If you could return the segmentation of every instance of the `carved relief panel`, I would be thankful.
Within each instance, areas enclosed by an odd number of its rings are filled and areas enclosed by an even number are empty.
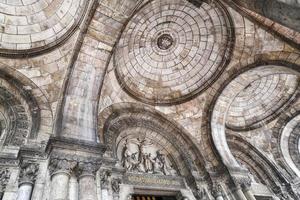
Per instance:
[[[118,157],[122,166],[127,172],[138,173],[145,173],[149,174],[160,175],[172,176],[177,175],[175,165],[171,161],[171,157],[170,153],[166,151],[163,146],[152,140],[148,138],[144,137],[136,138],[127,138],[120,141],[117,149]]]

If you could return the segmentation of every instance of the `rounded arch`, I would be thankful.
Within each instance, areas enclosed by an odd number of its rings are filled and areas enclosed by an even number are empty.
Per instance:
[[[292,177],[285,173],[283,174],[281,169],[278,168],[275,163],[247,141],[246,139],[241,136],[237,134],[232,134],[227,136],[228,145],[234,156],[240,164],[249,170],[251,176],[253,176],[255,180],[251,181],[257,181],[261,184],[266,185],[273,193],[279,197],[281,197],[287,193],[296,199],[298,197],[296,193],[291,189],[290,184]]]
[[[53,116],[52,113],[51,108],[46,97],[40,89],[39,87],[34,84],[31,80],[21,73],[14,69],[4,65],[0,65],[0,88],[2,92],[1,99],[4,108],[5,107],[7,112],[10,113],[13,120],[11,121],[17,121],[12,125],[16,127],[15,131],[16,130],[20,130],[20,139],[18,145],[24,145],[24,142],[28,140],[36,140],[45,139],[45,135],[50,135],[51,133]],[[17,141],[13,134],[10,134],[10,141]],[[25,133],[20,129],[26,129],[29,133]]]
[[[300,116],[300,103],[298,102],[291,107],[291,108],[284,112],[280,115],[278,120],[273,128],[272,143],[271,142],[272,148],[272,152],[277,163],[285,169],[290,175],[295,177],[295,174],[300,180],[300,155],[299,144],[300,136],[299,132]]]
[[[213,148],[209,150],[208,154],[214,154],[215,156],[220,162],[216,163],[215,162],[216,166],[225,165],[228,169],[239,170],[243,170],[243,167],[238,164],[235,159],[231,153],[226,140],[225,130],[226,128],[225,124],[226,122],[226,113],[229,109],[230,103],[223,106],[218,106],[218,100],[221,95],[228,85],[236,78],[240,75],[248,71],[250,71],[260,66],[264,66],[273,65],[282,66],[282,68],[275,73],[280,73],[299,74],[299,68],[295,61],[294,57],[294,53],[288,52],[269,52],[271,53],[257,55],[246,60],[242,60],[239,62],[234,64],[228,71],[224,72],[217,82],[211,87],[207,94],[207,100],[205,108],[203,112],[203,118],[201,131],[202,135],[202,139],[201,148],[205,148],[208,144],[212,144]],[[231,91],[228,96],[227,100],[234,97],[234,91]],[[238,84],[240,84],[243,89],[248,85],[243,82]],[[293,101],[296,95],[292,97],[287,105]],[[205,158],[209,158],[207,155]],[[211,167],[216,167],[212,165],[211,165]]]
[[[98,121],[98,132],[100,137],[100,141],[108,145],[108,150],[113,157],[117,160],[117,147],[116,145],[118,136],[128,129],[135,129],[148,137],[153,141],[163,144],[167,147],[167,151],[172,152],[172,154],[174,161],[178,167],[181,175],[185,177],[195,185],[195,181],[201,181],[201,177],[207,177],[204,160],[200,151],[187,132],[181,127],[171,120],[168,119],[162,114],[148,106],[142,104],[132,103],[118,103],[110,106],[105,109],[99,114]],[[144,133],[142,129],[147,129],[149,133]],[[125,136],[131,135],[129,133]]]

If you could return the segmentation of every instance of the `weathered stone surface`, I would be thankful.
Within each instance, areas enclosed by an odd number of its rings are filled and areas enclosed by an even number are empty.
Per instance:
[[[0,0],[0,182],[0,199],[7,200],[25,199],[40,200],[79,200],[131,200],[136,197],[171,196],[175,199],[196,200],[201,199],[235,200],[243,198],[264,197],[284,199],[300,199],[300,149],[299,122],[300,106],[299,91],[300,53],[299,49],[300,35],[293,27],[285,27],[255,12],[235,5],[232,1],[170,0],[104,0],[100,1],[66,0]]]

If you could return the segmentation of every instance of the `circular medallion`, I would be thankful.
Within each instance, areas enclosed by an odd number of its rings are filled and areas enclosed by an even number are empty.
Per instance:
[[[199,8],[184,0],[155,0],[144,6],[129,22],[122,35],[118,44],[114,59],[116,67],[116,75],[120,83],[127,93],[136,98],[144,102],[152,104],[166,104],[179,103],[188,99],[194,96],[208,87],[218,77],[225,67],[227,59],[231,51],[231,35],[232,31],[230,28],[229,19],[222,7],[214,3],[207,4],[204,1]]]
[[[173,40],[172,36],[168,34],[164,34],[160,36],[159,36],[157,40],[157,44],[160,49],[165,50],[169,49],[172,45],[174,41]]]

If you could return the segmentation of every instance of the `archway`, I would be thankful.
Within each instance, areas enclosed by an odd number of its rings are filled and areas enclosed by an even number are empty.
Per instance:
[[[199,190],[207,188],[211,184],[209,180],[205,180],[204,177],[208,178],[207,174],[201,153],[188,134],[181,128],[161,114],[149,107],[140,104],[130,103],[115,104],[103,110],[99,116],[98,126],[98,131],[100,135],[101,141],[108,145],[107,156],[114,158],[116,161],[126,172],[124,178],[126,182],[136,187],[141,184],[145,186],[144,189],[151,187],[154,182],[167,190],[169,186],[177,188],[183,187],[180,180],[186,181],[188,186],[197,197]],[[160,157],[167,162],[164,168],[157,169],[157,161],[161,162]],[[153,162],[153,167],[146,164]],[[163,182],[155,182],[160,178]],[[202,188],[198,187],[201,185],[206,185]],[[140,178],[141,175],[147,179]]]

